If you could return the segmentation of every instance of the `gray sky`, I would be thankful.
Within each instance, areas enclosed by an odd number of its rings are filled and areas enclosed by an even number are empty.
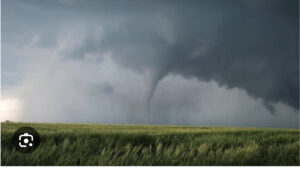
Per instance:
[[[155,124],[171,124],[213,126],[282,127],[299,128],[299,2],[295,0],[192,0],[188,1],[178,0],[45,0],[2,0],[2,105],[1,120],[44,122],[109,123],[144,123],[147,112],[149,117],[148,122]]]

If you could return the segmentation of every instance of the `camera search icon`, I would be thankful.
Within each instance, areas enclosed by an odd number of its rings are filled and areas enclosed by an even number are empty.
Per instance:
[[[25,153],[30,153],[34,151],[38,146],[40,142],[40,137],[36,130],[30,127],[21,127],[14,133],[13,138],[13,143],[15,148],[18,152]]]

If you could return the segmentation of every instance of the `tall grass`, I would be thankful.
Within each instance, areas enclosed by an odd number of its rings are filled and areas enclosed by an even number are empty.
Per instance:
[[[79,165],[92,166],[97,165],[192,165],[295,165],[299,165],[299,130],[283,129],[236,128],[206,127],[155,126],[131,125],[102,125],[58,124],[10,123],[3,123],[1,135],[1,165],[39,165],[43,166],[50,165],[68,166]],[[40,134],[41,138],[41,142],[38,148],[32,154],[22,154],[15,151],[11,142],[11,138],[14,132],[21,126],[29,126],[35,128]]]

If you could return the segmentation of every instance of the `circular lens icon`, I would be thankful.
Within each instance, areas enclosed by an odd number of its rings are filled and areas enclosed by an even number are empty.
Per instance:
[[[13,138],[13,143],[15,148],[18,152],[25,153],[30,153],[34,151],[38,146],[40,142],[40,137],[38,133],[34,128],[28,127],[21,127],[14,133]]]

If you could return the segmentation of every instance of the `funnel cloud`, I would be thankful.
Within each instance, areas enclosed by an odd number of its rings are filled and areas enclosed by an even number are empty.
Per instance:
[[[17,0],[3,0],[3,70],[3,85],[7,89],[3,92],[23,100],[23,115],[29,112],[37,112],[45,105],[49,113],[60,112],[63,120],[78,112],[78,120],[75,116],[70,122],[91,122],[98,117],[104,118],[95,122],[123,123],[136,123],[206,125],[223,125],[289,127],[299,126],[299,119],[289,124],[290,119],[299,118],[299,0],[191,0],[187,1],[177,0],[91,0],[87,1],[73,0],[46,1],[42,2],[31,0],[27,3]],[[41,90],[44,96],[27,96],[36,90]],[[82,118],[80,111],[90,112],[91,116]],[[42,77],[52,77],[58,82],[51,86],[50,79]],[[76,106],[71,106],[70,98],[76,98]],[[220,118],[225,111],[231,119]],[[20,31],[20,25],[26,25],[24,31]],[[25,118],[21,115],[19,120],[31,120]],[[65,96],[59,96],[65,89]],[[59,71],[58,75],[54,78],[54,73]],[[263,116],[266,121],[259,121]],[[21,61],[25,66],[20,66]],[[40,103],[36,106],[33,102]],[[14,32],[20,32],[19,36]]]

